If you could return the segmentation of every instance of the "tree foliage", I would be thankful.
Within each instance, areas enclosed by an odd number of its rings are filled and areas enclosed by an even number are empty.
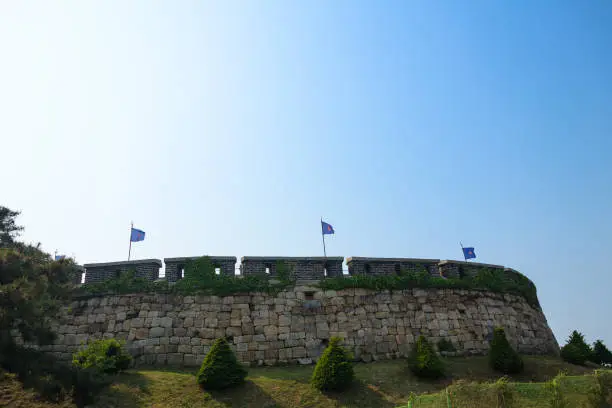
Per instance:
[[[16,236],[23,228],[16,225],[15,218],[19,213],[0,206],[0,238],[2,245],[0,249],[0,367],[16,374],[22,382],[39,390],[44,397],[56,399],[63,395],[70,395],[79,404],[86,403],[101,383],[90,372],[76,370],[68,365],[59,363],[53,358],[30,347],[34,345],[43,345],[51,343],[54,337],[51,327],[52,320],[57,314],[62,303],[70,298],[74,275],[77,271],[73,262],[69,260],[54,262],[50,255],[42,251],[39,245],[34,246],[15,241]]]
[[[583,334],[579,333],[578,331],[574,330],[570,336],[565,346],[561,347],[561,357],[566,361],[573,364],[583,365],[591,358],[592,352],[588,344],[585,342]]]
[[[200,386],[205,389],[223,389],[232,387],[243,383],[247,373],[246,369],[237,361],[236,357],[225,338],[218,338],[215,342],[206,356],[197,374],[197,381]]]
[[[597,364],[612,364],[612,353],[605,345],[602,340],[597,340],[593,345],[592,352],[591,361]]]
[[[15,219],[21,212],[11,210],[8,208],[0,205],[0,248],[10,247],[15,244],[15,239],[23,229],[23,227],[17,225]]]
[[[495,370],[505,374],[514,374],[522,372],[524,368],[524,364],[522,359],[516,351],[512,348],[507,339],[503,328],[499,327],[494,329],[493,338],[490,345],[489,358],[489,365]]]
[[[354,373],[349,353],[340,345],[341,338],[336,337],[332,337],[327,348],[323,352],[316,365],[311,379],[311,383],[316,389],[327,391],[340,391],[350,387],[354,379]]]

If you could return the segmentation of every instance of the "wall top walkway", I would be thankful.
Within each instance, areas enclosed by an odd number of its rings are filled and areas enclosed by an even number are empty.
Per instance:
[[[122,261],[111,262],[101,263],[94,263],[84,264],[83,267],[86,268],[106,267],[119,266],[125,266],[134,265],[151,264],[153,263],[161,267],[163,262],[159,259],[140,259],[142,260]]]
[[[202,255],[202,256],[180,257],[164,258],[164,262],[172,262],[170,263],[188,261],[201,258],[202,257],[208,257],[212,260],[223,261],[234,261],[234,262],[238,259],[234,256],[216,256]]]
[[[399,263],[403,262],[424,263],[437,263],[441,261],[438,259],[432,259],[410,258],[383,258],[361,257],[347,257],[346,259],[347,263],[354,261],[369,262],[387,262],[389,263],[394,262]]]
[[[343,261],[345,257],[295,257],[273,256],[241,256],[241,262],[247,261],[312,261],[316,262],[333,261]]]

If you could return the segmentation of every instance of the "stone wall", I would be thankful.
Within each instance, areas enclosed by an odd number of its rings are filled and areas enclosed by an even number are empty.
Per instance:
[[[85,283],[89,283],[100,282],[105,280],[119,277],[121,274],[130,270],[135,270],[135,276],[151,280],[155,280],[159,278],[159,271],[162,265],[161,260],[157,259],[144,259],[146,260],[141,260],[88,264],[82,265],[85,269]]]
[[[331,277],[342,276],[342,266],[344,259],[341,257],[256,257],[250,256],[241,258],[241,274],[246,276],[251,275],[268,275],[275,278],[277,274],[276,267],[277,262],[282,262],[286,265],[291,278],[298,280],[320,280],[326,277]]]
[[[143,294],[99,297],[77,300],[63,310],[55,330],[58,334],[55,344],[44,348],[64,359],[70,359],[81,343],[98,338],[115,338],[127,341],[127,346],[138,364],[198,366],[216,338],[227,335],[240,361],[251,364],[310,363],[316,360],[332,336],[340,336],[357,360],[366,361],[404,357],[419,334],[425,334],[435,345],[440,338],[450,339],[460,354],[485,354],[488,349],[488,343],[493,327],[500,325],[505,328],[510,343],[521,353],[558,354],[558,345],[542,311],[531,307],[521,296],[455,289],[413,289],[391,292],[376,292],[363,289],[347,289],[340,291],[322,291],[314,287],[298,286],[275,296],[258,293],[220,297]]]
[[[393,258],[381,258],[359,257],[348,257],[347,262],[349,271],[349,275],[371,275],[375,276],[388,275],[398,275],[402,272],[419,272],[425,270],[434,276],[439,276],[439,270],[438,266],[440,259]]]
[[[165,270],[165,278],[170,282],[175,282],[181,279],[186,265],[191,261],[196,261],[199,257],[178,257],[174,258],[164,258]],[[219,269],[219,274],[226,276],[235,276],[236,257],[220,256],[211,256],[209,259],[215,267]]]
[[[499,265],[486,264],[463,261],[458,261],[446,260],[439,263],[440,272],[446,277],[462,278],[463,277],[472,277],[477,275],[479,271],[484,269],[495,270],[504,270],[504,267]]]
[[[307,281],[319,280],[330,277],[337,277],[344,276],[342,268],[344,257],[264,257],[246,256],[241,258],[241,263],[238,274],[236,274],[236,257],[220,256],[208,256],[221,275],[234,276],[265,275],[271,277],[276,277],[276,266],[278,261],[286,264],[291,277],[298,280]],[[347,257],[348,272],[349,276],[364,275],[374,276],[395,275],[405,272],[414,272],[427,271],[430,275],[459,278],[477,275],[482,270],[498,269],[504,270],[503,266],[461,261],[448,260],[409,258],[391,258]],[[85,283],[99,282],[108,279],[117,277],[120,273],[132,269],[136,269],[136,275],[151,280],[158,279],[162,261],[155,259],[131,261],[89,264],[84,265],[85,269]],[[176,258],[165,258],[165,279],[172,283],[182,278],[182,273],[187,263],[201,257],[180,257]],[[516,271],[506,268],[506,275],[511,279],[521,275]]]

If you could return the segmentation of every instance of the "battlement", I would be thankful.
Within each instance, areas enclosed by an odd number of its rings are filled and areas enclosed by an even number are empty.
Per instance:
[[[344,257],[293,257],[271,256],[242,256],[239,268],[236,267],[237,258],[230,256],[210,256],[206,255],[215,267],[217,275],[226,276],[249,276],[258,275],[273,278],[278,277],[277,266],[280,261],[286,266],[291,279],[303,281],[317,281],[329,278],[346,276],[343,270]],[[348,276],[391,276],[406,273],[428,272],[431,276],[450,278],[474,277],[482,270],[501,270],[508,280],[527,279],[526,277],[513,269],[498,265],[452,260],[407,258],[347,257]],[[147,259],[130,261],[84,264],[85,283],[99,282],[120,276],[120,274],[129,270],[134,270],[137,277],[141,277],[152,281],[158,279],[162,261],[158,259]],[[165,280],[171,283],[176,282],[184,277],[186,267],[189,262],[201,258],[200,255],[190,257],[181,257],[165,258]]]
[[[264,257],[246,256],[241,258],[241,274],[246,276],[258,274],[273,277],[277,276],[276,266],[278,262],[282,262],[287,266],[290,277],[299,280],[320,280],[326,277],[335,277],[343,275],[342,266],[344,259],[341,257]]]
[[[164,262],[166,266],[165,271],[165,276],[168,282],[175,282],[184,277],[184,269],[188,262],[196,260],[201,257],[176,257],[174,258],[165,258]],[[225,276],[235,276],[235,267],[237,259],[236,257],[226,256],[209,256],[210,260],[218,271],[218,274]]]
[[[157,259],[146,259],[140,260],[100,263],[93,263],[82,265],[85,269],[85,283],[89,283],[100,282],[108,279],[117,278],[123,273],[131,270],[135,270],[135,276],[153,281],[159,279],[159,271],[162,266],[161,260]]]
[[[398,275],[403,272],[416,272],[425,271],[434,276],[439,276],[439,267],[440,259],[402,258],[381,258],[359,257],[347,257],[347,263],[349,270],[349,275],[371,275],[375,276],[388,275]]]

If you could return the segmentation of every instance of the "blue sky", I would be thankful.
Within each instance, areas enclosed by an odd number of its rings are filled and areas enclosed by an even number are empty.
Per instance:
[[[162,2],[138,1],[78,2],[4,2],[0,7],[0,131],[3,174],[0,204],[22,211],[23,239],[42,242],[44,249],[73,255],[81,263],[126,259],[130,221],[147,232],[146,241],[133,245],[135,259],[201,255],[322,255],[319,217],[333,224],[337,234],[328,240],[328,255],[461,259],[459,241],[476,247],[479,261],[505,265],[522,271],[536,283],[547,318],[561,344],[573,328],[583,331],[590,342],[600,337],[612,346],[612,328],[605,324],[611,301],[612,159],[612,4],[596,0],[588,2],[560,1],[321,2]]]

